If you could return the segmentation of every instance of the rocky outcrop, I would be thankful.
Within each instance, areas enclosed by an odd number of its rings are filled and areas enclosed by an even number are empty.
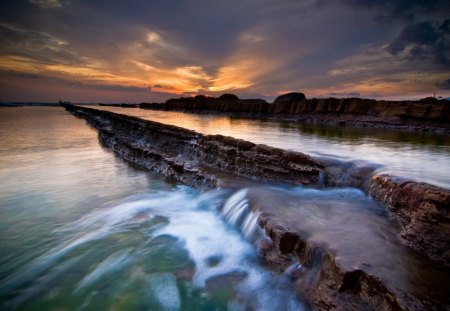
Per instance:
[[[391,217],[397,220],[401,227],[401,234],[403,242],[413,249],[420,253],[425,254],[434,261],[446,266],[450,269],[450,191],[429,184],[416,182],[386,175],[377,175],[372,178],[368,191],[369,195],[373,197],[377,202],[389,210]]]
[[[319,183],[323,167],[319,162],[304,154],[297,152],[284,150],[220,135],[205,135],[192,131],[177,127],[104,111],[82,107],[66,106],[67,110],[84,118],[93,126],[99,130],[99,137],[102,142],[126,159],[135,164],[161,173],[189,185],[214,187],[220,186],[218,178],[209,172],[218,169],[222,171],[221,175],[231,174],[263,180],[306,185]]]
[[[306,100],[306,96],[302,93],[295,92],[291,92],[291,93],[284,94],[277,97],[274,101],[275,105],[276,103],[291,102],[299,102],[304,101]]]
[[[263,100],[241,100],[236,97],[192,97],[176,99],[170,99],[162,104],[152,104],[142,103],[139,108],[185,111],[201,113],[209,112],[238,114],[243,117],[256,118],[271,118],[288,119],[292,121],[331,124],[341,126],[374,127],[389,128],[414,131],[436,132],[450,134],[450,102],[446,100],[425,99],[420,101],[380,101],[368,99],[352,98],[340,98],[306,99],[302,93],[289,93],[277,97],[274,103],[268,103]]]
[[[257,188],[248,190],[249,205],[252,211],[259,214],[259,224],[267,235],[256,242],[260,253],[271,266],[289,275],[293,280],[299,295],[311,303],[314,309],[325,310],[446,310],[450,305],[448,294],[450,276],[449,271],[432,264],[425,258],[409,251],[398,240],[395,228],[383,215],[371,214],[370,207],[373,202],[368,198],[359,198],[349,199],[341,205],[333,196],[327,201],[316,197],[310,202],[304,194],[290,201],[288,193],[279,193]],[[295,201],[296,209],[289,207]]]
[[[372,175],[374,169],[330,161],[319,161],[301,153],[288,151],[220,135],[203,135],[190,130],[95,109],[66,105],[67,110],[83,118],[99,131],[99,140],[129,162],[160,173],[185,184],[203,188],[227,187],[227,180],[232,180],[233,185],[241,175],[243,182],[249,182],[244,178],[316,186],[346,186],[350,185],[363,187]],[[263,258],[279,269],[283,269],[294,263],[290,270],[299,293],[309,301],[315,309],[326,310],[334,309],[341,310],[411,310],[444,309],[450,306],[448,301],[422,294],[423,290],[411,294],[406,290],[391,285],[390,281],[372,272],[370,264],[350,262],[344,263],[330,245],[314,242],[306,228],[305,219],[290,213],[287,204],[277,203],[269,204],[271,196],[260,194],[255,197],[272,208],[259,208],[259,226],[265,230],[267,237],[257,242]],[[429,185],[402,180],[386,175],[373,176],[367,191],[374,200],[387,208],[400,225],[402,242],[429,260],[426,265],[442,267],[442,279],[447,280],[450,258],[449,247],[449,218],[448,214],[450,191]],[[405,263],[398,266],[408,269],[414,262],[403,259],[410,257],[399,256]],[[420,275],[415,278],[414,283],[423,283],[425,279],[437,279]],[[414,264],[415,272],[429,268]],[[376,226],[366,225],[361,222],[362,228]],[[387,233],[381,230],[378,235],[383,236]],[[368,246],[377,249],[376,243]]]
[[[218,100],[222,100],[235,101],[239,100],[239,97],[233,94],[224,94],[220,96],[219,95]]]
[[[224,94],[217,98],[200,95],[193,97],[184,97],[177,99],[168,99],[164,104],[156,103],[142,103],[138,106],[142,109],[171,110],[189,111],[201,113],[212,112],[237,113],[245,112],[252,113],[258,113],[266,110],[270,106],[265,100],[259,99],[239,99],[236,95],[230,94]]]

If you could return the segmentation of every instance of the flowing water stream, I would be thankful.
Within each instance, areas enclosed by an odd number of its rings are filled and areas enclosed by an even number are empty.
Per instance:
[[[243,189],[224,189],[201,192],[189,187],[170,183],[158,176],[132,167],[99,144],[96,131],[61,108],[41,107],[0,108],[0,310],[306,310],[307,306],[296,294],[288,273],[279,273],[265,267],[253,242],[264,234],[257,224],[259,212],[275,210],[309,235],[312,241],[331,245],[341,261],[353,266],[363,265],[382,273],[394,287],[414,293],[434,285],[437,299],[445,298],[446,279],[439,280],[434,271],[423,272],[424,264],[400,246],[395,229],[382,209],[361,191],[353,188],[316,190],[299,187],[260,185]],[[213,132],[217,128],[229,128],[228,135],[251,133],[254,125],[261,141],[267,133],[278,133],[278,140],[297,135],[300,130],[288,126],[285,133],[279,123],[262,123],[209,116],[178,115],[178,121],[157,111],[156,120],[199,130],[198,126],[204,126],[203,132]],[[430,145],[418,143],[417,148],[429,156],[442,159],[448,150],[437,137]],[[325,135],[301,134],[308,141],[331,139]],[[284,142],[294,146],[290,137]],[[298,263],[293,269],[298,269],[304,263]],[[228,125],[220,127],[220,121]],[[448,165],[448,157],[442,165]]]

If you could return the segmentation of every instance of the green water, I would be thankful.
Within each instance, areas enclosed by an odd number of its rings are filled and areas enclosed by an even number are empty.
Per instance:
[[[244,239],[239,229],[227,223],[219,210],[230,195],[227,189],[201,193],[191,188],[168,183],[159,177],[133,168],[99,145],[95,131],[60,108],[44,107],[0,108],[0,309],[5,310],[304,310],[293,290],[291,281],[284,276],[268,270],[262,265],[253,245]]]

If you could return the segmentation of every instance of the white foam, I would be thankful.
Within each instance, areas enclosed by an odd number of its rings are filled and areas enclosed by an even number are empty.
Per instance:
[[[245,219],[242,224],[241,229],[245,237],[245,238],[250,239],[253,237],[256,231],[259,227],[258,222],[259,217],[261,213],[259,211],[255,211],[255,212],[250,211],[247,215]]]
[[[160,274],[152,274],[149,279],[149,284],[152,294],[163,310],[170,311],[175,311],[180,309],[181,305],[181,300],[179,292],[177,286],[176,282],[176,278],[173,274],[169,273],[162,273]]]
[[[244,213],[248,212],[248,199],[246,198],[247,194],[247,189],[241,189],[232,195],[225,203],[222,211],[225,217],[230,224],[236,224],[241,217]]]
[[[79,283],[75,291],[78,291],[83,288],[93,283],[105,275],[112,272],[117,271],[123,268],[127,264],[131,261],[131,259],[128,251],[122,252],[116,252],[109,256],[103,261],[96,266],[96,268],[83,278]]]
[[[109,206],[96,210],[63,229],[72,233],[72,238],[33,262],[25,272],[11,279],[10,283],[16,286],[33,279],[56,263],[65,255],[76,250],[82,245],[91,241],[104,238],[114,233],[123,231],[129,225],[142,220],[139,216],[143,214],[151,217],[163,215],[169,222],[155,230],[148,231],[149,240],[164,235],[170,235],[180,240],[195,265],[195,269],[192,284],[200,289],[211,278],[237,273],[245,276],[242,280],[235,283],[236,289],[239,294],[239,302],[235,301],[228,304],[229,310],[242,310],[244,306],[259,310],[287,310],[292,298],[296,307],[300,306],[292,290],[283,289],[274,279],[272,275],[258,264],[257,253],[253,245],[244,239],[240,231],[226,223],[219,210],[225,199],[226,191],[216,190],[201,194],[187,187],[178,187],[172,191],[161,191],[138,197],[133,197],[116,205]],[[182,305],[174,274],[162,274],[143,275],[139,277],[148,277],[149,287],[157,302],[166,310],[178,310]],[[125,268],[133,259],[133,253],[128,250],[119,250],[97,264],[95,268],[82,278],[77,285],[76,291],[94,285],[96,281],[107,274]],[[246,198],[247,190],[243,189],[232,196],[230,207],[225,206],[223,210],[231,210],[237,206],[244,218],[244,211],[248,213],[242,224],[244,235],[250,237],[257,226],[258,214],[249,212]],[[217,264],[211,265],[210,258],[220,258]],[[233,221],[241,216],[232,216]]]

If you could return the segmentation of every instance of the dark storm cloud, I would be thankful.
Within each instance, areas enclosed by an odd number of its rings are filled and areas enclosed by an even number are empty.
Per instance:
[[[439,64],[448,65],[450,61],[450,18],[441,23],[434,23],[429,21],[411,24],[406,26],[396,38],[388,45],[387,49],[391,54],[396,55],[408,49],[407,54],[410,58],[423,60],[430,59]]]
[[[447,79],[439,83],[438,82],[438,86],[442,89],[446,90],[450,90],[450,78],[448,79]]]
[[[0,101],[56,101],[60,99],[68,100],[74,102],[123,102],[125,98],[126,101],[138,103],[143,101],[148,98],[152,98],[158,101],[164,101],[166,98],[175,96],[175,94],[170,94],[162,92],[154,91],[149,87],[140,87],[117,85],[109,85],[90,83],[86,83],[79,81],[74,81],[42,75],[12,71],[4,71],[0,73]],[[18,96],[17,92],[22,92],[31,88],[34,91],[29,94],[27,93]],[[51,89],[50,95],[46,86]]]
[[[376,19],[383,21],[401,18],[409,20],[413,20],[422,14],[430,12],[440,14],[438,13],[448,14],[450,11],[450,3],[446,0],[340,0],[341,3],[349,5],[356,9],[366,9],[373,12]],[[323,0],[323,2],[330,2],[330,0]]]
[[[85,63],[74,53],[68,50],[67,47],[68,43],[49,34],[37,31],[24,29],[8,24],[0,24],[0,54],[22,56],[50,64],[81,64]]]
[[[204,92],[214,94],[228,90],[244,95],[273,97],[279,91],[304,90],[316,90],[314,94],[352,93],[369,94],[357,85],[375,79],[394,84],[402,80],[411,80],[411,71],[428,71],[434,78],[434,85],[443,80],[443,74],[448,73],[449,52],[448,27],[448,15],[450,5],[447,1],[401,0],[395,1],[331,0],[285,1],[269,0],[215,1],[197,0],[131,0],[126,2],[107,0],[18,0],[0,2],[0,66],[2,57],[11,63],[9,58],[18,56],[28,58],[33,62],[31,67],[36,71],[43,65],[54,64],[53,71],[42,74],[86,84],[135,86],[141,89],[151,84],[154,90],[181,93]],[[56,65],[66,66],[55,69]],[[403,78],[398,74],[405,73]]]
[[[4,71],[6,72],[1,72],[2,76],[7,76],[13,79],[16,78],[22,78],[32,80],[40,80],[48,82],[48,83],[64,85],[74,87],[89,89],[93,89],[105,91],[133,92],[151,92],[152,88],[150,87],[139,87],[131,86],[113,85],[109,85],[88,83],[84,83],[80,81],[73,81],[60,78],[51,77],[43,75],[28,73],[19,72],[13,71]]]

